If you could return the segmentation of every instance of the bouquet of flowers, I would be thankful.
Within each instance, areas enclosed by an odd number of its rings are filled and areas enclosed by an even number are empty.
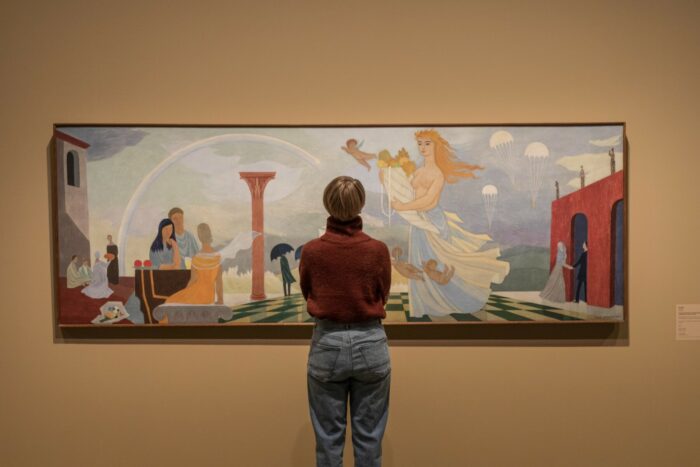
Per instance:
[[[392,157],[388,150],[382,150],[378,155],[377,167],[381,169],[388,168],[402,168],[407,177],[409,177],[416,171],[416,166],[414,162],[410,160],[408,153],[405,148],[401,148],[396,156]]]
[[[129,317],[129,315],[122,302],[114,301],[108,301],[100,307],[100,314],[95,317],[91,322],[94,324],[110,324],[115,323]]]
[[[406,204],[415,199],[415,193],[410,181],[417,169],[416,165],[410,158],[407,151],[403,148],[393,158],[387,149],[382,151],[377,155],[377,165],[382,175],[381,182],[380,211],[387,219],[388,224],[391,225],[391,218],[395,211],[391,206],[392,198]],[[401,210],[396,213],[409,223],[424,230],[439,234],[439,229],[430,222],[423,218],[421,214],[414,210]]]

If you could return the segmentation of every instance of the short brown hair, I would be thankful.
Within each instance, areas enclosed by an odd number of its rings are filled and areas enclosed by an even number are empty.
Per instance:
[[[209,225],[205,223],[200,223],[197,228],[198,236],[200,241],[204,244],[211,244],[213,240],[211,230]]]
[[[362,183],[358,180],[348,176],[340,176],[335,178],[328,184],[324,190],[323,199],[324,206],[330,215],[342,221],[351,219],[359,215],[365,203],[365,191]]]
[[[169,211],[168,216],[168,218],[171,219],[174,214],[183,214],[184,216],[184,213],[182,209],[178,207],[174,207]]]

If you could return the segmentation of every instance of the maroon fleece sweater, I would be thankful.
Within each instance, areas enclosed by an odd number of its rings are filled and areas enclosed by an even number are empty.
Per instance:
[[[303,246],[299,269],[301,291],[307,302],[307,310],[310,315],[319,318],[348,323],[386,317],[384,306],[388,299],[391,282],[391,267],[390,256],[387,245],[362,232],[362,218],[358,216],[347,221],[341,221],[333,217],[328,217],[325,235],[308,242]]]

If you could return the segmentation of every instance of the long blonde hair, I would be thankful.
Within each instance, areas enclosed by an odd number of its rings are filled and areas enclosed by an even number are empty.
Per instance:
[[[435,147],[435,162],[443,174],[447,183],[455,183],[461,179],[466,178],[475,178],[474,170],[483,170],[482,166],[468,164],[460,161],[456,158],[454,149],[450,145],[436,130],[419,130],[415,134],[416,139],[421,138],[426,138],[431,140]]]

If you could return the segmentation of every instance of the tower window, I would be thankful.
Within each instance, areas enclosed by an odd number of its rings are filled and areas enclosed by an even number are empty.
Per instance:
[[[71,186],[80,187],[80,167],[78,154],[74,151],[69,151],[67,155],[67,184]]]

